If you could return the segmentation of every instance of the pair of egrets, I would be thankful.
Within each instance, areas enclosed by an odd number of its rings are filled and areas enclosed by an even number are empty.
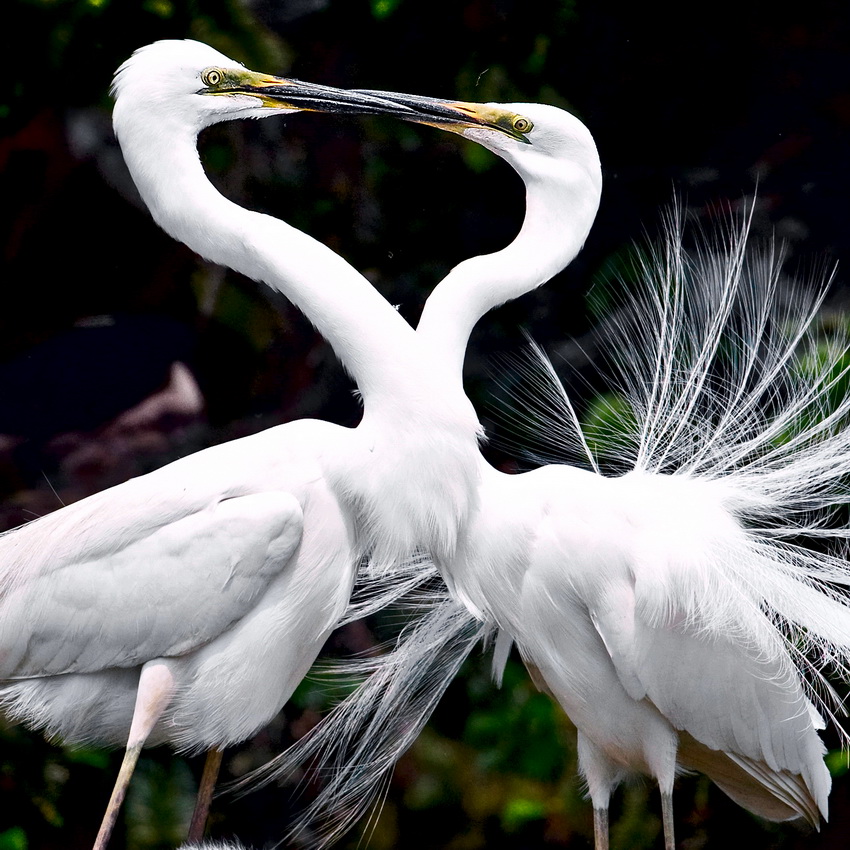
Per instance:
[[[488,467],[477,450],[482,429],[463,390],[461,368],[471,328],[488,309],[544,283],[579,252],[597,211],[602,176],[594,142],[584,125],[561,109],[533,104],[478,105],[375,92],[349,92],[257,74],[196,42],[160,42],[138,51],[116,75],[114,126],[133,179],[157,223],[198,253],[277,289],[303,310],[332,346],[363,394],[363,420],[354,430],[303,420],[195,454],[0,537],[0,693],[5,713],[66,740],[128,746],[96,846],[104,848],[139,753],[145,742],[213,752],[251,735],[277,712],[301,680],[347,605],[357,566],[366,555],[378,569],[397,567],[417,551],[428,552],[454,594],[451,628],[435,636],[426,622],[382,669],[402,681],[428,640],[450,640],[458,621],[499,628],[499,658],[512,643],[578,726],[580,763],[593,799],[598,849],[607,847],[607,809],[611,790],[631,771],[650,774],[661,786],[667,848],[673,845],[671,794],[677,768],[699,768],[750,810],[775,819],[825,817],[829,785],[801,645],[845,666],[850,652],[850,611],[829,583],[849,581],[845,562],[799,546],[802,514],[846,498],[839,485],[850,464],[850,440],[834,427],[848,407],[783,439],[790,427],[821,406],[831,387],[838,355],[794,384],[793,358],[801,336],[759,347],[733,362],[719,389],[708,381],[728,336],[762,339],[778,316],[772,265],[748,277],[743,236],[723,248],[721,261],[696,270],[709,290],[693,301],[684,284],[687,263],[676,242],[652,271],[638,328],[643,345],[623,363],[639,433],[632,474],[616,478],[561,465],[511,477]],[[415,332],[369,283],[331,250],[283,222],[242,209],[222,197],[205,178],[195,144],[202,127],[238,117],[262,117],[298,110],[389,114],[459,132],[499,154],[521,174],[528,193],[522,232],[505,250],[463,262],[433,291]],[[776,396],[777,384],[790,391],[766,419],[760,403]],[[427,713],[403,698],[388,711]],[[203,794],[208,801],[217,761],[212,756]],[[199,836],[206,810],[201,804],[192,832]]]

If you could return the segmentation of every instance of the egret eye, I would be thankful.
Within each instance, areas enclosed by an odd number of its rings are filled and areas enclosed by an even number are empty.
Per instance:
[[[202,72],[201,77],[203,83],[208,86],[216,86],[221,83],[223,76],[222,72],[215,68],[210,68]]]
[[[525,135],[533,129],[533,123],[528,119],[522,116],[518,116],[513,119],[512,125],[514,130]]]

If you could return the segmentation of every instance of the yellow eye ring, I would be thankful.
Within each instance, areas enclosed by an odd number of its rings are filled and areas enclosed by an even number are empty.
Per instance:
[[[203,83],[208,86],[217,86],[222,82],[223,76],[222,72],[215,68],[210,68],[202,72],[201,77]]]
[[[512,123],[513,129],[519,133],[526,134],[533,129],[533,123],[528,119],[521,116],[516,116]]]

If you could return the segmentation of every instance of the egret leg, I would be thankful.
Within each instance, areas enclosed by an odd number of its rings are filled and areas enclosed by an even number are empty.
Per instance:
[[[594,850],[608,850],[609,846],[609,814],[607,808],[597,808],[594,806],[593,810],[594,832]]]
[[[592,740],[579,731],[577,737],[577,744],[580,770],[586,780],[593,807],[594,819],[594,850],[609,850],[609,807],[611,792],[621,781],[623,770],[614,764]]]
[[[203,838],[213,793],[218,776],[223,756],[223,750],[214,747],[207,753],[196,803],[189,829],[188,838],[189,843],[200,842]]]
[[[123,761],[98,833],[92,850],[105,850],[110,838],[142,748],[157,721],[169,703],[175,691],[175,681],[167,661],[153,661],[144,665],[141,672],[129,737]]]
[[[661,790],[662,818],[665,846],[665,850],[675,850],[673,807],[672,792],[665,792]]]

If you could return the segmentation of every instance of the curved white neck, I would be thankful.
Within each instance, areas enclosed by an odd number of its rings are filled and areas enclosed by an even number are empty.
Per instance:
[[[513,242],[501,251],[468,259],[457,266],[440,282],[426,302],[417,330],[418,334],[430,344],[434,355],[448,366],[454,380],[461,379],[465,351],[473,327],[486,312],[543,284],[572,261],[583,245],[597,212],[600,192],[598,172],[590,173],[579,167],[565,164],[557,181],[546,175],[523,174],[526,190],[526,212],[522,228]]]
[[[115,125],[130,172],[154,219],[165,231],[208,260],[229,267],[280,292],[300,308],[330,344],[364,396],[364,402],[379,394],[405,398],[418,383],[412,374],[423,359],[416,354],[420,345],[409,325],[362,276],[332,250],[288,224],[267,215],[249,211],[224,198],[207,179],[199,158],[194,131],[178,123],[164,131],[161,124],[125,116]]]

